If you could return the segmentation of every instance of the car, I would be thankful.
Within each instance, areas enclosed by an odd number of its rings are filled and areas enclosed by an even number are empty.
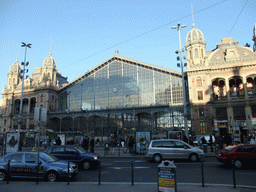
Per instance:
[[[256,144],[239,144],[235,145],[230,145],[218,151],[217,150],[216,157],[218,161],[223,163],[226,165],[231,165],[233,164],[236,168],[240,168],[245,165],[254,165],[256,160]]]
[[[49,146],[43,151],[54,156],[58,158],[58,159],[71,161],[75,163],[81,168],[85,169],[86,170],[94,168],[97,168],[99,164],[99,160],[100,156],[96,153],[87,153],[82,147],[73,145],[56,145],[52,146]]]
[[[210,142],[209,139],[210,141],[210,135],[203,135],[205,136],[200,136],[197,140],[193,141],[193,145],[196,146],[203,144],[202,143],[202,138],[204,137],[206,140],[206,142],[209,146]],[[215,138],[216,137],[212,136],[213,142],[212,141],[213,145],[215,142]]]
[[[39,162],[38,164],[38,152],[16,152],[14,153],[10,153],[5,155],[0,158],[0,181],[6,180],[7,176],[15,178],[37,178],[37,169],[39,163],[39,171],[38,178],[47,180],[51,182],[54,182],[61,178],[67,178],[68,174],[68,162],[59,160],[53,156],[43,152],[39,152]],[[74,163],[70,162],[69,167],[69,177],[74,179],[78,172],[78,166]],[[9,167],[9,174],[8,171],[8,162],[10,162]]]
[[[158,140],[151,140],[149,145],[147,149],[146,157],[147,157],[155,162],[159,163],[163,160],[182,159],[188,159],[194,162],[199,160],[203,160],[204,156],[204,152],[200,149],[196,147],[191,146],[188,144],[180,140],[176,139],[162,139]]]

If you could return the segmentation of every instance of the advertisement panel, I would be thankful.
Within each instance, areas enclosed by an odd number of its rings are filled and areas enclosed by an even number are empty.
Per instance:
[[[146,153],[147,147],[150,141],[150,132],[137,132],[136,135],[136,152],[139,153]]]
[[[175,170],[176,169],[172,168],[159,167],[158,174],[158,180],[159,192],[174,192],[175,190]]]
[[[65,145],[65,134],[58,134],[57,137],[60,137],[61,143],[61,145]]]
[[[18,150],[19,134],[20,133],[7,133],[6,136],[7,137],[6,140],[6,153],[8,153],[17,152]]]

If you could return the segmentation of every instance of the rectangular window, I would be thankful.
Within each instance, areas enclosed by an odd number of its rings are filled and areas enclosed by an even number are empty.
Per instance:
[[[205,134],[206,132],[205,122],[203,121],[201,121],[200,124],[200,132],[201,134]]]
[[[198,93],[198,100],[203,100],[203,92],[201,91],[196,92]]]

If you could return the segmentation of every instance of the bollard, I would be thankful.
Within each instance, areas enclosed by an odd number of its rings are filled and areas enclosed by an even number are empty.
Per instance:
[[[134,161],[132,159],[131,162],[131,175],[132,179],[131,177],[132,183],[132,187],[134,184],[134,164],[133,166]]]
[[[236,182],[235,171],[235,167],[234,160],[232,160],[232,168],[233,176],[233,180],[234,188],[236,188]]]
[[[99,185],[101,185],[101,161],[99,161],[99,175],[98,173],[99,179]]]
[[[67,181],[67,185],[69,185],[69,179],[70,181],[69,176],[70,172],[69,171],[69,167],[70,161],[68,161],[68,171],[67,178],[68,176]]]
[[[7,176],[6,174],[7,180],[7,184],[9,184],[9,175],[10,169],[9,171],[10,167],[10,160],[8,160],[7,169]]]
[[[120,144],[117,145],[119,145],[118,148],[118,156],[120,156]]]
[[[201,166],[202,176],[202,187],[204,187],[204,173],[203,166],[203,162],[201,162]]]
[[[39,169],[39,160],[37,163],[37,172],[36,181],[36,185],[38,185],[38,181]]]
[[[167,161],[162,161],[162,162],[158,167],[158,192],[167,191],[177,192],[177,186],[176,171],[176,167],[173,163],[173,161],[171,161],[165,160]]]

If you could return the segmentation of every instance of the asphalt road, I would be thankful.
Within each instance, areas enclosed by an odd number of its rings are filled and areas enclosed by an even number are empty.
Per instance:
[[[120,159],[116,159],[103,159],[100,172],[101,172],[101,182],[132,182],[131,160]],[[203,163],[204,179],[204,183],[219,184],[229,184],[233,185],[233,171],[231,167],[226,167],[217,161],[215,157],[206,157]],[[177,168],[176,174],[178,183],[202,183],[202,164],[199,162],[194,163],[187,161],[183,161],[175,161],[174,163]],[[158,172],[158,163],[149,162],[148,160],[135,160],[133,164],[134,170],[134,182],[157,182]],[[235,169],[236,183],[237,185],[241,185],[256,186],[256,167],[251,168]],[[99,171],[97,168],[96,170],[80,171],[75,180],[81,182],[99,182]]]

